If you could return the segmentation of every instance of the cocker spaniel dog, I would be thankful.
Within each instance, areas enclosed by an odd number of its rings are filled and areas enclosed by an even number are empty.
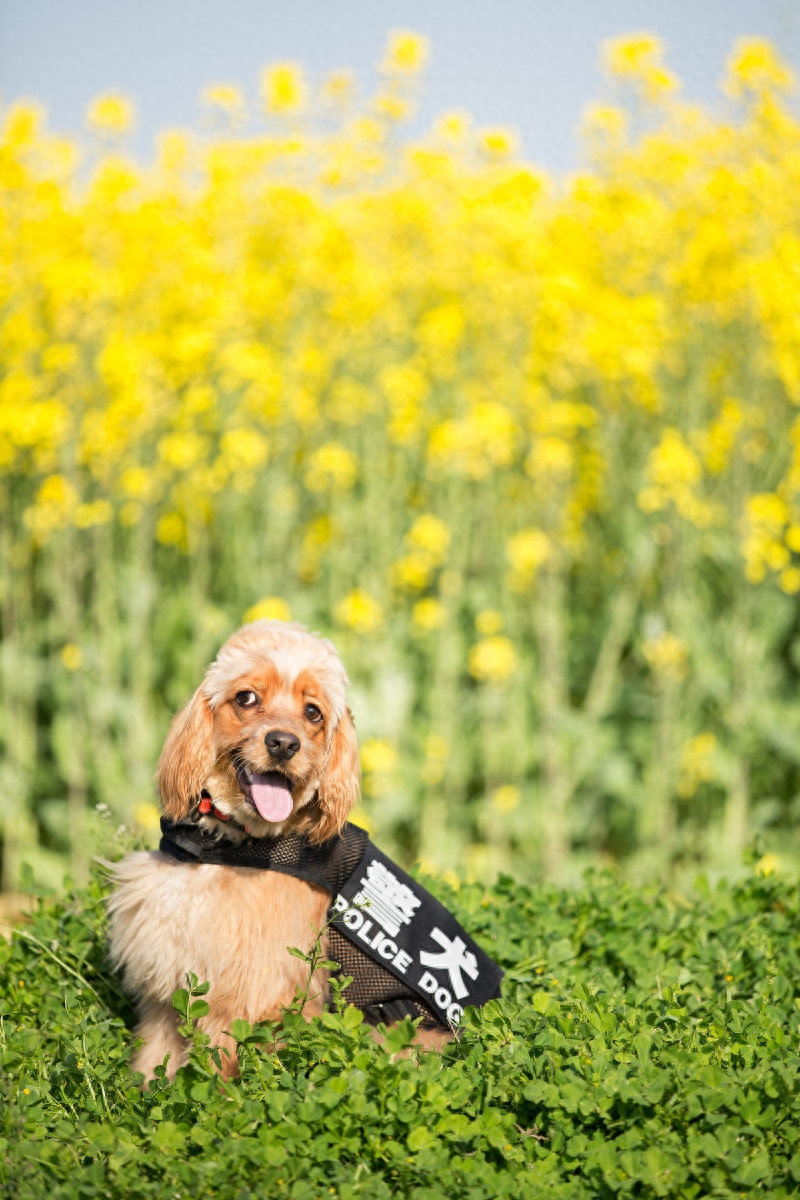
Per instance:
[[[173,719],[156,774],[165,815],[177,823],[192,814],[228,837],[277,838],[300,832],[314,845],[340,832],[359,793],[360,772],[355,729],[346,701],[347,676],[333,644],[296,624],[262,620],[243,627],[223,646],[188,705]],[[210,983],[210,1012],[200,1023],[214,1044],[223,1048],[223,1075],[237,1072],[234,1044],[228,1033],[233,1018],[255,1021],[278,1018],[308,981],[306,964],[286,952],[289,946],[309,950],[326,921],[331,895],[321,887],[278,871],[182,862],[161,852],[136,852],[113,866],[117,887],[110,899],[110,954],[138,1008],[141,1020],[135,1033],[145,1041],[130,1064],[149,1079],[168,1054],[170,1076],[188,1059],[171,998],[191,970]],[[328,973],[320,968],[311,979],[304,1011],[310,1017],[323,1010]]]

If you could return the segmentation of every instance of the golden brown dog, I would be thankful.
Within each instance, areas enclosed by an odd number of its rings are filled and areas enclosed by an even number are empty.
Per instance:
[[[259,620],[242,628],[226,642],[188,705],[174,718],[158,767],[157,778],[165,814],[177,822],[188,816],[205,790],[218,810],[234,818],[224,835],[236,837],[236,824],[255,837],[275,837],[298,831],[317,844],[339,833],[358,795],[360,775],[356,736],[345,695],[348,679],[333,644],[296,624]],[[233,1040],[226,1034],[234,1017],[254,1021],[278,1018],[308,981],[306,964],[286,952],[289,945],[309,950],[325,923],[331,896],[324,889],[277,871],[181,862],[158,852],[138,852],[113,865],[117,888],[109,900],[111,957],[139,1008],[141,1020],[136,1032],[145,1041],[130,1065],[149,1079],[168,1053],[170,1076],[186,1061],[187,1051],[170,998],[184,984],[188,970],[210,983],[210,1012],[200,1023],[212,1041],[231,1053],[222,1057],[224,1075],[237,1070]],[[311,980],[304,1011],[310,1016],[323,1010],[327,975],[320,969]]]

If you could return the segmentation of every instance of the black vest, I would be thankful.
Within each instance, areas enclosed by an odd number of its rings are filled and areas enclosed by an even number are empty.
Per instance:
[[[176,824],[162,817],[160,850],[183,862],[272,870],[296,876],[329,892],[333,899],[326,954],[339,964],[342,975],[353,977],[344,994],[348,1001],[364,1011],[366,1019],[372,1024],[422,1016],[424,1025],[456,1029],[466,1006],[479,1006],[499,996],[503,972],[467,934],[449,911],[435,898],[372,844],[366,832],[348,822],[340,835],[316,846],[297,833],[275,839],[247,837],[238,844],[224,836],[224,829],[209,831],[191,820]]]

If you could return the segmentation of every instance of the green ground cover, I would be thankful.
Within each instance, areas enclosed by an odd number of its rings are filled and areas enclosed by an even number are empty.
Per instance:
[[[279,1055],[257,1049],[258,1033],[237,1022],[243,1077],[222,1087],[198,1033],[190,1064],[172,1084],[160,1079],[143,1095],[129,1071],[131,1012],[104,962],[103,882],[47,906],[0,950],[0,1126],[3,1193],[11,1197],[175,1197],[402,1197],[431,1198],[670,1196],[706,1197],[790,1196],[800,1191],[800,996],[800,889],[795,881],[756,875],[737,885],[699,886],[692,898],[629,885],[607,874],[588,876],[579,891],[519,886],[502,877],[493,889],[428,883],[507,970],[503,999],[469,1015],[461,1038],[441,1055],[397,1056],[412,1032],[405,1024],[376,1046],[353,1008],[342,1008],[310,1026],[289,1014]],[[190,1029],[203,1010],[203,1001],[187,994],[178,999]]]

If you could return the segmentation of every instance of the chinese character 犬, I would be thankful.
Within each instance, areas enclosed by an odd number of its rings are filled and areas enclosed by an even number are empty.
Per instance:
[[[469,990],[465,985],[461,972],[464,971],[473,981],[477,979],[479,972],[476,956],[466,948],[464,941],[459,936],[451,940],[436,926],[431,932],[431,936],[443,949],[443,953],[435,954],[428,952],[421,952],[419,958],[423,965],[448,972],[455,997],[460,1000],[468,996]]]

